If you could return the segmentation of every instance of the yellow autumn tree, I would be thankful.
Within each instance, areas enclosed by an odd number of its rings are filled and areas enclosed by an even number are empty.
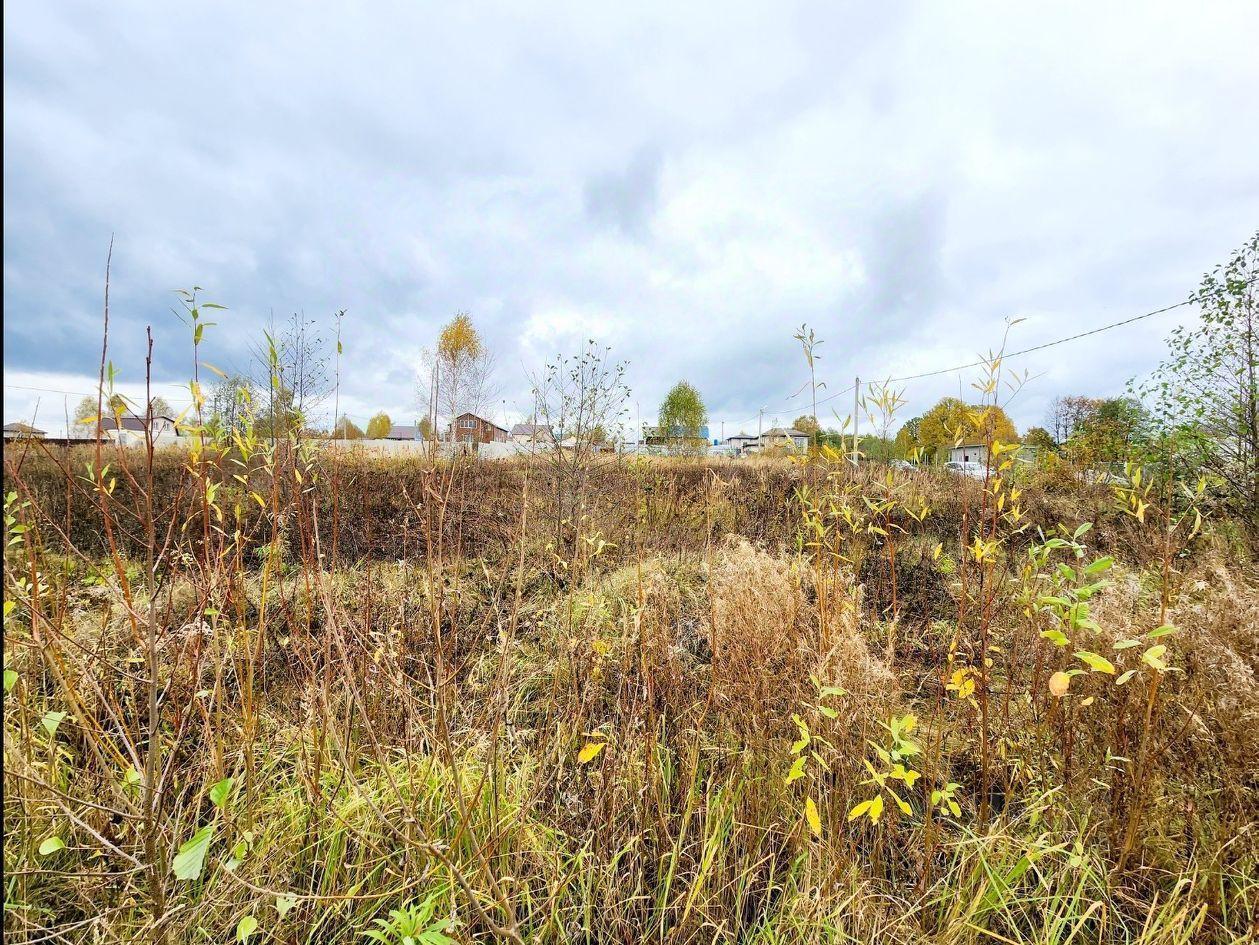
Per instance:
[[[999,441],[1007,443],[1017,441],[1017,431],[1013,423],[1001,407],[989,405],[969,405],[955,397],[945,397],[923,416],[917,430],[917,444],[930,459],[935,459],[960,440],[964,442],[980,442]]]
[[[428,374],[421,379],[420,398],[434,414],[451,424],[460,413],[480,411],[492,396],[490,380],[493,363],[492,355],[469,315],[460,311],[440,330],[435,350],[424,354]]]
[[[388,414],[382,411],[376,414],[370,418],[366,430],[366,437],[370,439],[380,439],[388,436],[392,427],[392,421]]]

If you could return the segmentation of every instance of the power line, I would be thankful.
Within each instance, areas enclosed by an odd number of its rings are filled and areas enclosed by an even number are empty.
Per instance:
[[[5,389],[22,390],[36,392],[58,394],[73,396],[96,397],[98,392],[79,391],[56,389],[10,384],[3,384]],[[169,401],[173,400],[182,403],[191,403],[190,398],[163,398]],[[163,396],[159,394],[154,396]]]
[[[1002,355],[1002,360],[1032,353],[1129,324],[1201,301],[1200,297],[1187,300],[1060,339]],[[967,364],[910,376],[889,378],[887,382],[901,382],[915,380],[952,373],[989,364],[986,359]]]
[[[1002,355],[1003,360],[1036,352],[1123,326],[1203,301],[1203,297],[1191,297],[1189,299],[1066,337]],[[895,383],[912,381],[950,374],[987,365],[989,361],[979,360],[973,362],[942,369],[906,376],[888,378],[884,383]],[[853,384],[844,389],[827,395],[816,402],[820,405],[853,391]],[[789,404],[781,409],[789,412],[792,406]],[[1256,280],[1249,280],[1248,285]]]

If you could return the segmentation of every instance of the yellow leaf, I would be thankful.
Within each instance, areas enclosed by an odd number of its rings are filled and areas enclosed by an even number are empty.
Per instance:
[[[882,795],[878,795],[872,800],[868,811],[868,815],[872,823],[877,823],[880,818],[884,808],[884,804]]]
[[[789,785],[798,779],[803,778],[804,768],[808,756],[801,755],[795,759],[788,774],[784,780],[784,784]]]
[[[806,820],[812,832],[817,836],[821,837],[821,822],[819,813],[816,805],[812,798],[807,798],[805,808],[805,814]]]
[[[1056,697],[1060,698],[1066,694],[1070,685],[1070,677],[1066,672],[1058,671],[1051,676],[1048,683],[1049,691]]]
[[[1164,645],[1160,644],[1147,649],[1142,656],[1142,661],[1157,671],[1161,672],[1167,669],[1166,663],[1162,659],[1168,648]]]
[[[1093,671],[1114,675],[1115,673],[1115,668],[1112,663],[1099,655],[1089,651],[1080,651],[1073,654],[1079,659],[1087,664]]]
[[[590,742],[583,747],[578,755],[578,762],[584,764],[593,760],[602,750],[606,746],[606,742]]]

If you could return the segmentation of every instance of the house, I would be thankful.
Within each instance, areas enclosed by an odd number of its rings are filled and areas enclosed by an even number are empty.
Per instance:
[[[757,443],[757,437],[746,433],[741,432],[727,438],[724,445],[729,448],[736,455],[743,455],[749,452],[750,448],[754,448]]]
[[[972,443],[950,447],[948,461],[962,463],[974,463],[986,466],[988,462],[988,448],[986,444],[980,443]]]
[[[809,434],[793,428],[787,428],[775,427],[763,433],[760,437],[757,445],[760,451],[768,449],[786,449],[792,451],[803,451],[807,450],[810,438]]]
[[[552,445],[555,440],[553,430],[549,425],[532,423],[517,423],[511,428],[510,437],[512,441],[523,444]]]
[[[388,440],[409,441],[417,441],[423,439],[419,424],[412,425],[391,425],[390,429],[384,438]]]
[[[508,430],[490,421],[469,412],[459,415],[451,425],[451,438],[452,442],[473,443],[506,442],[509,438]]]
[[[42,430],[21,422],[11,422],[3,426],[3,440],[24,439],[43,439],[46,435],[46,431]]]
[[[979,443],[977,444],[967,444],[951,447],[949,451],[948,461],[963,463],[975,463],[982,466],[988,466],[989,452],[987,444]],[[1015,460],[1021,462],[1035,462],[1037,450],[1033,447],[1020,445],[1014,455]],[[1005,455],[1009,455],[1009,450],[1005,450]]]
[[[147,431],[153,436],[178,436],[179,432],[174,418],[157,414],[147,418],[133,413],[127,413],[119,417],[112,416],[101,417],[100,430],[117,438],[121,434],[131,433],[143,435]]]

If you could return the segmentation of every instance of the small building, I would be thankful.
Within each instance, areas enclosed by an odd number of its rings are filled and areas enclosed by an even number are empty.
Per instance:
[[[3,440],[42,439],[46,437],[46,431],[42,430],[21,422],[11,422],[3,426]]]
[[[757,444],[757,437],[753,435],[741,432],[726,438],[724,445],[729,448],[734,455],[743,455],[753,450]]]
[[[421,429],[419,424],[411,425],[391,425],[390,429],[384,438],[388,440],[403,441],[418,441],[423,439]]]
[[[972,443],[950,447],[948,461],[962,463],[974,463],[986,466],[988,462],[988,448],[986,444],[980,443]]]
[[[451,425],[451,441],[461,443],[474,443],[507,442],[510,436],[506,429],[490,421],[469,412],[459,415]]]
[[[987,467],[989,459],[989,452],[987,444],[979,443],[977,444],[967,444],[951,447],[949,451],[948,462],[973,463]],[[1036,447],[1021,445],[1013,454],[1013,458],[1018,462],[1034,463],[1037,455]],[[1006,450],[1004,455],[1008,456],[1010,451]]]
[[[178,436],[179,432],[175,418],[162,415],[142,416],[132,413],[127,413],[119,417],[113,415],[102,417],[100,421],[100,431],[117,438],[119,434],[129,433],[143,435],[147,432],[154,436]]]
[[[510,429],[510,437],[513,442],[528,445],[539,445],[552,446],[555,441],[554,433],[550,425],[531,423],[517,423]]]
[[[786,449],[792,451],[803,451],[807,450],[810,438],[809,434],[793,428],[785,428],[777,427],[765,432],[761,435],[758,445],[761,451],[769,449]]]

